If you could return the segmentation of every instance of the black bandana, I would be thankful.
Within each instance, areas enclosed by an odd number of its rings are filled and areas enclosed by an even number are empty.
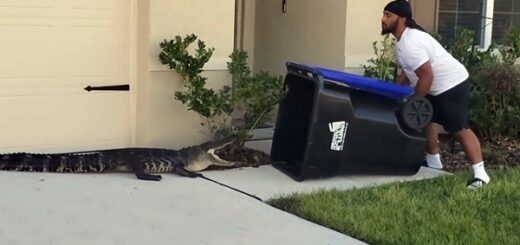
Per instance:
[[[412,28],[417,29],[423,31],[425,31],[422,27],[418,25],[412,17],[412,11],[409,3],[405,0],[394,0],[386,5],[383,11],[387,11],[397,15],[401,17],[405,17],[406,19],[406,26]]]
[[[405,17],[409,19],[412,19],[412,13],[410,5],[407,1],[403,0],[396,0],[389,3],[385,6],[384,10],[395,14],[401,17]]]

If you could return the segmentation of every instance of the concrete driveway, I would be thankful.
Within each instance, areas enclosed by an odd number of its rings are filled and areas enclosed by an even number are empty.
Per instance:
[[[355,239],[281,211],[253,198],[218,184],[200,178],[192,179],[165,174],[161,182],[149,182],[137,180],[133,174],[116,173],[112,174],[68,174],[0,172],[0,244],[12,245],[21,244],[26,245],[119,244],[301,244],[364,244]],[[426,169],[422,169],[417,176],[405,178],[397,177],[378,177],[374,176],[340,177],[324,180],[296,182],[270,166],[264,166],[259,168],[250,168],[205,172],[205,176],[253,195],[265,200],[283,194],[294,192],[306,192],[326,188],[336,188],[345,189],[385,183],[396,181],[438,176],[443,172]]]
[[[0,245],[76,245],[91,244],[95,245],[192,244],[252,245],[259,244],[281,245],[294,244],[305,245],[328,244],[366,244],[348,236],[302,219],[269,206],[264,201],[286,194],[334,188],[341,189],[360,188],[400,181],[410,181],[439,176],[446,173],[423,167],[415,176],[343,176],[326,179],[297,182],[269,165],[256,168],[248,168],[203,172],[204,176],[216,182],[200,178],[190,179],[171,174],[164,175],[161,182],[150,182],[138,180],[132,173],[78,174],[0,172]],[[270,140],[250,142],[249,147],[269,152],[270,144]]]

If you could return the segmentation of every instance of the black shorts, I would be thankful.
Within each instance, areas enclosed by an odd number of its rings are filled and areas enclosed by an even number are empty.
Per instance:
[[[453,133],[469,127],[468,115],[469,99],[469,80],[467,80],[436,96],[428,95],[426,97],[431,103],[433,107],[433,115],[432,122],[434,122],[442,125],[447,132]]]

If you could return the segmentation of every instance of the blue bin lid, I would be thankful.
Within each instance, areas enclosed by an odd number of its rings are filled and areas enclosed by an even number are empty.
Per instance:
[[[348,85],[348,86],[364,91],[377,94],[388,97],[394,99],[401,99],[408,96],[412,94],[414,90],[412,88],[387,82],[381,80],[375,79],[353,74],[346,73],[342,71],[340,71],[319,67],[313,66],[312,69],[318,72],[322,75],[325,80],[330,80]]]

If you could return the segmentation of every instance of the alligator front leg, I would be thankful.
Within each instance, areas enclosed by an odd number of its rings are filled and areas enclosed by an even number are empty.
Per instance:
[[[136,177],[141,180],[154,181],[159,181],[163,178],[162,177],[161,175],[154,175],[143,173],[141,173],[135,172]]]
[[[201,174],[194,172],[189,171],[185,169],[181,166],[174,166],[173,168],[174,172],[181,176],[185,177],[194,178],[201,176]]]
[[[137,178],[141,180],[154,181],[159,181],[162,179],[161,175],[154,175],[145,173],[144,168],[144,160],[140,159],[132,158],[134,159],[129,159],[130,164],[131,162],[132,168],[132,169]]]

